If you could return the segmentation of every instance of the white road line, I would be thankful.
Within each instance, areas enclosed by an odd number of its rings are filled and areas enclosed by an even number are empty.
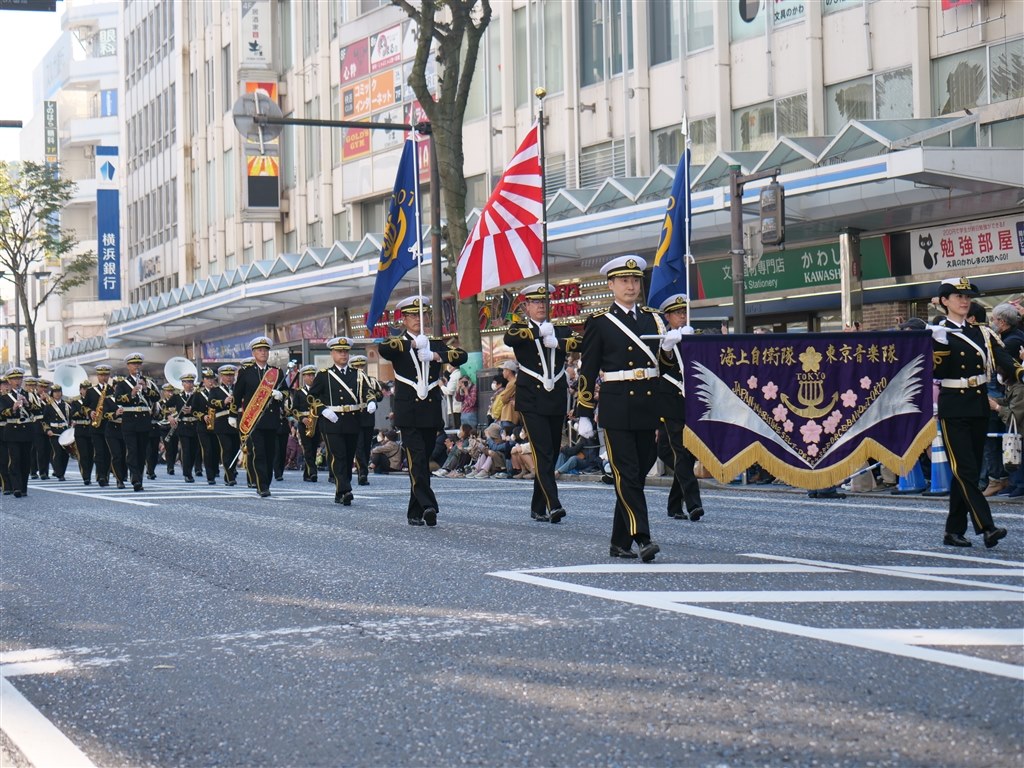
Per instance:
[[[1003,560],[996,558],[971,556],[967,555],[955,554],[951,552],[938,552],[914,550],[889,550],[895,554],[902,554],[941,559],[968,562],[974,562],[983,563],[991,565],[1004,565],[1024,569],[1024,562],[1020,561]]]
[[[124,497],[118,494],[114,494],[109,492],[97,493],[90,492],[86,490],[66,490],[53,487],[33,485],[31,487],[34,491],[38,490],[53,493],[60,495],[75,496],[82,498],[88,498],[137,506],[152,507],[157,505],[138,499]]]
[[[1020,602],[1020,597],[1001,591],[973,590],[746,590],[724,591],[622,591],[617,593],[640,600],[651,597],[676,603],[847,603],[893,603]]]
[[[53,724],[43,715],[4,677],[0,675],[0,728],[13,744],[35,768],[95,768],[94,763]]]
[[[859,629],[848,628],[838,631],[855,634],[861,637],[869,637],[913,645],[936,646],[940,645],[969,647],[978,646],[1024,647],[1024,628],[967,628],[955,629],[951,628],[933,629],[881,629],[871,628]]]
[[[7,678],[27,675],[46,674],[53,674],[70,670],[75,667],[72,663],[63,659],[56,658],[54,659],[43,659],[6,664],[0,664],[0,676]]]
[[[637,593],[625,593],[545,578],[529,573],[510,571],[499,571],[488,575],[532,585],[658,609],[711,620],[845,645],[997,676],[1024,681],[1024,667],[980,658],[901,643],[875,637],[860,636],[840,630],[813,627],[678,603],[656,597],[652,599]]]
[[[1019,570],[1004,568],[948,567],[886,566],[887,570],[934,575],[963,575],[984,576],[1017,577],[1024,578],[1024,569]]]
[[[1017,593],[1024,593],[1024,587],[1015,585],[985,582],[968,579],[960,579],[899,571],[885,566],[859,566],[848,564],[772,555],[757,553],[746,553],[741,556],[829,568],[833,568],[839,571],[866,573],[876,575],[887,575],[903,578],[924,581],[969,586],[978,588],[1005,591]]]
[[[586,573],[607,574],[642,575],[653,573],[832,573],[835,569],[795,564],[751,564],[747,563],[737,564],[722,563],[700,564],[658,564],[626,565],[602,564],[526,569],[522,572],[556,574]]]

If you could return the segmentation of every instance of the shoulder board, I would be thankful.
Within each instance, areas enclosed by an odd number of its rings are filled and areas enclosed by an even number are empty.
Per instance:
[[[246,363],[242,365],[242,368],[246,368],[251,367],[255,365],[255,363]]]
[[[327,367],[322,367],[324,368],[320,368],[319,371],[321,373],[325,373],[330,369]]]
[[[639,308],[640,310],[648,313],[657,314],[659,313],[658,310],[648,306],[642,305]]]
[[[600,317],[608,314],[610,310],[602,310],[600,311],[595,313],[591,315],[592,319],[594,317]]]
[[[114,376],[112,380],[116,383],[125,381],[125,377],[121,376]]]

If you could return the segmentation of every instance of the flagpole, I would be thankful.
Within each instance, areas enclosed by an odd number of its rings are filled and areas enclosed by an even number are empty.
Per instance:
[[[550,296],[548,291],[549,281],[548,238],[546,211],[546,182],[544,136],[544,118],[543,101],[546,96],[546,89],[538,86],[535,90],[535,95],[540,103],[538,110],[538,145],[541,174],[541,214],[542,236],[542,262],[545,302],[545,319],[550,322],[551,317]]]
[[[422,232],[420,224],[421,214],[420,209],[419,170],[419,154],[418,150],[419,134],[414,128],[412,135],[414,147],[414,190],[416,219],[415,223],[416,229],[416,252],[418,296],[422,297],[423,293],[422,268]],[[422,300],[418,298],[420,326],[420,333],[423,334],[423,320],[424,314]]]
[[[690,266],[693,259],[690,248],[691,218],[690,162],[689,154],[691,146],[691,141],[688,129],[688,122],[686,114],[684,113],[682,128],[684,139],[684,155],[686,159],[684,173],[684,180],[686,196],[685,227],[684,253],[686,294],[688,303],[687,314],[687,325],[692,325],[692,315],[688,309],[693,300],[690,290]]]

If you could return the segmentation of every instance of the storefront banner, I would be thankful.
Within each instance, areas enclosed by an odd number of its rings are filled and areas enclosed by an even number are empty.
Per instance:
[[[806,247],[767,252],[745,270],[745,293],[752,294],[785,291],[819,290],[824,287],[834,286],[838,289],[840,281],[840,250],[838,242]],[[731,257],[697,262],[697,288],[691,290],[694,299],[708,299],[731,298],[733,286]],[[861,243],[861,261],[862,279],[867,280],[888,278],[892,276],[886,253],[886,237],[866,238]]]
[[[239,361],[251,356],[249,344],[254,334],[259,332],[256,328],[248,333],[214,341],[202,343],[202,359],[204,363],[210,363],[228,361]]]
[[[994,265],[1007,265],[1018,269],[1024,266],[1024,214],[1007,217],[960,223],[923,230],[918,230],[910,232],[911,270],[914,274],[934,272],[955,271],[969,276],[973,269]]]
[[[56,101],[44,101],[44,151],[46,163],[51,165],[58,163],[58,109]]]
[[[369,40],[365,38],[340,48],[340,63],[341,67],[340,80],[342,84],[354,82],[369,75]]]
[[[118,148],[114,146],[97,146],[96,153],[97,190],[96,195],[97,204],[98,282],[98,291],[97,300],[121,300],[120,242],[118,174]]]
[[[241,4],[241,15],[242,19],[239,29],[240,39],[239,50],[239,68],[244,69],[255,69],[270,70],[272,66],[272,16],[270,0],[244,0]]]
[[[375,72],[400,62],[402,54],[402,32],[401,25],[397,25],[370,36],[370,71]]]
[[[935,436],[932,402],[932,338],[927,332],[876,333],[697,335],[687,337],[678,347],[684,363],[686,400],[684,443],[719,482],[727,482],[756,463],[787,484],[816,490],[836,485],[874,458],[899,475],[907,474]]]

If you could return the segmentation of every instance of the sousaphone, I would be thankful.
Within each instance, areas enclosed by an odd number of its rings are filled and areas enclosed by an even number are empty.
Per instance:
[[[198,372],[197,368],[191,361],[183,357],[177,356],[169,359],[165,365],[163,373],[165,380],[177,389],[182,389],[182,377],[187,374],[191,374],[194,377],[198,377]]]
[[[61,364],[56,367],[52,376],[52,382],[61,386],[65,398],[69,400],[76,399],[80,396],[80,386],[83,381],[87,381],[89,377],[88,373],[85,368],[79,365],[69,364]]]

